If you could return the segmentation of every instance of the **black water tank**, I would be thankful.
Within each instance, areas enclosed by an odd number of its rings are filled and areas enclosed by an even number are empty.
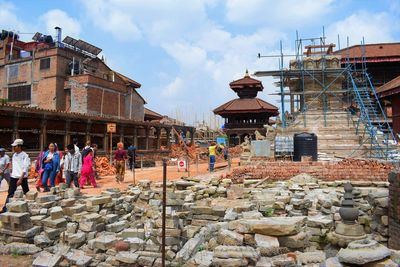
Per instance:
[[[293,160],[296,161],[301,161],[302,156],[311,156],[313,161],[317,161],[318,157],[317,138],[317,136],[313,133],[302,133],[298,134],[294,134],[294,155]]]

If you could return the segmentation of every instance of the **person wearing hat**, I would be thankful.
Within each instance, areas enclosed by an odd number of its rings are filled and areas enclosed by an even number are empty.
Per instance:
[[[10,172],[10,159],[8,155],[6,153],[5,155],[5,150],[4,148],[0,148],[0,186],[3,179],[6,180],[7,184],[9,184]]]
[[[18,186],[21,186],[25,195],[29,190],[28,180],[28,176],[30,165],[30,159],[27,153],[24,152],[22,148],[23,144],[23,139],[17,139],[10,145],[13,147],[14,153],[12,157],[12,168],[9,186],[7,198],[5,203],[8,203],[10,198],[12,198]],[[7,212],[6,205],[4,205],[2,212]]]

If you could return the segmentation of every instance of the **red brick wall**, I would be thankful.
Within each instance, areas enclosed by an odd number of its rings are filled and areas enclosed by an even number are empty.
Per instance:
[[[400,250],[400,173],[391,173],[389,176],[389,183],[390,181],[389,190],[389,240],[388,244],[390,249]]]
[[[279,162],[272,161],[256,167],[246,167],[235,170],[227,177],[235,178],[246,177],[250,179],[262,179],[267,177],[272,180],[287,180],[298,174],[305,173],[320,179],[328,181],[343,180],[358,180],[381,181],[387,181],[388,174],[394,169],[393,165],[380,163],[372,160],[357,160],[348,159],[338,162],[291,162],[287,161]]]

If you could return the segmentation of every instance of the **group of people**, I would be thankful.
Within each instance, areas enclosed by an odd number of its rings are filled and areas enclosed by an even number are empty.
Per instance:
[[[64,153],[60,152],[56,143],[51,143],[41,151],[36,161],[35,171],[39,174],[36,185],[38,192],[43,188],[45,192],[50,192],[50,187],[54,187],[60,183],[65,182],[69,188],[73,182],[75,187],[83,188],[87,182],[91,183],[93,187],[97,187],[95,176],[95,163],[96,145],[91,146],[90,140],[87,142],[85,148],[80,152],[75,139],[73,144],[67,145]],[[28,154],[22,150],[24,142],[22,139],[16,139],[11,145],[14,152],[11,159],[6,153],[4,148],[0,148],[0,184],[4,179],[9,186],[6,204],[13,197],[18,186],[21,186],[24,194],[29,191],[28,178],[31,162]],[[0,213],[7,211],[5,204]]]
[[[56,143],[51,143],[41,151],[36,160],[35,170],[38,174],[38,178],[36,182],[36,189],[39,191],[49,192],[50,188],[54,187],[60,183],[66,183],[67,187],[71,187],[73,185],[77,188],[83,189],[88,183],[97,188],[96,178],[97,179],[95,159],[97,150],[97,146],[89,141],[86,142],[86,145],[81,151],[78,146],[78,142],[75,138],[72,144],[67,145],[64,152],[59,151]],[[0,148],[0,185],[4,179],[9,186],[6,204],[13,197],[17,187],[21,185],[24,195],[29,191],[28,178],[31,162],[28,154],[22,150],[24,142],[22,139],[16,139],[11,145],[14,152],[11,159],[6,153],[5,148]],[[128,160],[130,169],[133,170],[136,159],[136,147],[132,145],[128,146],[128,150],[124,150],[124,144],[120,141],[117,145],[117,149],[114,153],[114,165],[116,169],[116,181],[121,184],[124,180],[124,176],[126,161]],[[3,209],[0,213],[6,211],[6,206],[4,205]]]
[[[61,182],[66,183],[69,188],[73,182],[75,187],[83,188],[89,182],[93,187],[97,187],[96,178],[95,156],[97,148],[96,144],[92,146],[90,141],[86,141],[86,146],[80,151],[77,145],[77,140],[74,140],[74,143],[66,146],[64,153],[58,150],[57,144],[51,143],[40,153],[36,161],[36,171],[39,177],[36,186],[37,190],[40,191],[42,187],[45,192],[51,191],[49,187],[54,187]]]

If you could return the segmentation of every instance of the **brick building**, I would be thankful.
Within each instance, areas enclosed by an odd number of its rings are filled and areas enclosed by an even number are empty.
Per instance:
[[[77,40],[68,36],[61,42],[61,28],[58,33],[55,41],[51,36],[36,33],[32,42],[21,42],[17,35],[9,32],[3,31],[0,37],[0,98],[10,104],[27,106],[50,110],[64,111],[99,116],[140,121],[144,121],[144,107],[145,101],[136,90],[141,87],[139,83],[125,76],[110,69],[98,55],[102,50],[81,40]]]

